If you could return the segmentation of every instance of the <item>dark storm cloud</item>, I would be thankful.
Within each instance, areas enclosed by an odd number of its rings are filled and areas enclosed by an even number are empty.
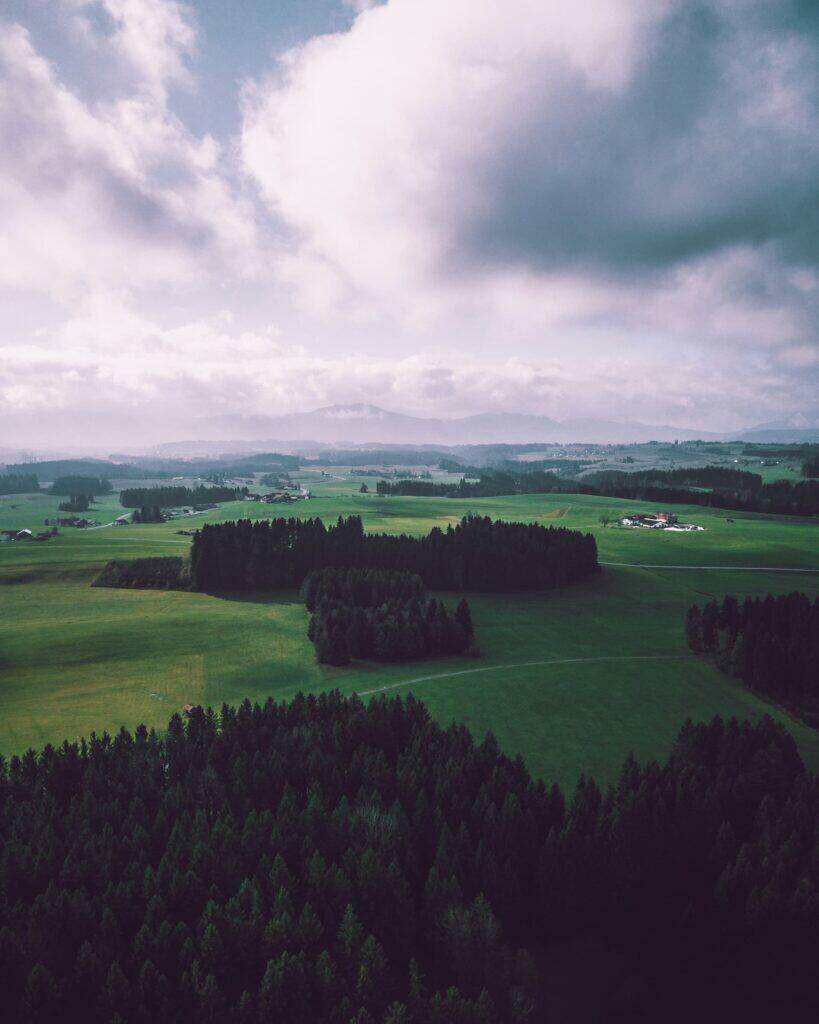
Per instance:
[[[589,266],[613,274],[643,275],[736,246],[769,246],[787,263],[819,263],[819,3],[693,2],[680,0],[648,35],[647,44],[625,89],[606,90],[565,69],[555,68],[537,84],[505,151],[483,170],[483,188],[490,199],[481,218],[464,225],[458,241],[476,262],[505,259],[543,268]]]

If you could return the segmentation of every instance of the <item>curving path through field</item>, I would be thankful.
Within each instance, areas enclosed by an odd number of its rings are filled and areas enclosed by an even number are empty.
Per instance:
[[[615,661],[677,660],[693,658],[693,655],[685,654],[681,655],[623,655],[565,658],[509,664],[497,664],[413,678],[392,683],[366,691],[358,691],[358,696],[365,696],[423,682],[493,671],[566,664]]]
[[[720,566],[706,565],[654,564],[599,561],[599,565],[606,566],[667,569],[738,571],[782,572],[801,573],[819,573],[819,568],[805,568],[758,566],[736,566],[724,565]]]

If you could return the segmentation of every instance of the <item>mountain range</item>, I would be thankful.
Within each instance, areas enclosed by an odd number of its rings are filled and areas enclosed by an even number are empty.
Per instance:
[[[636,443],[650,441],[701,440],[747,440],[785,443],[792,442],[819,441],[819,423],[800,417],[793,421],[780,421],[761,425],[747,430],[723,434],[665,425],[652,425],[639,422],[588,418],[557,420],[545,416],[517,413],[484,413],[449,419],[420,417],[389,411],[374,405],[354,403],[324,407],[309,412],[270,416],[221,416],[198,420],[194,426],[195,436],[205,442],[230,441],[253,442],[286,442],[292,447],[314,444],[335,446],[379,444],[432,445],[444,446],[473,444],[526,443]]]

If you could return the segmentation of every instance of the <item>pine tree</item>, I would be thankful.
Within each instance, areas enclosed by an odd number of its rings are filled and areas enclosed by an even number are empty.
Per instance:
[[[474,635],[474,628],[472,620],[470,608],[466,598],[462,598],[457,606],[455,614],[455,620],[465,633],[467,638],[471,640]]]

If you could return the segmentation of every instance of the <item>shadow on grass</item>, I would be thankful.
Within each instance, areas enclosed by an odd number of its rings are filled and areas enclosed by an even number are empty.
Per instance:
[[[297,589],[290,591],[199,591],[206,596],[221,600],[245,603],[254,603],[272,605],[293,605],[304,606]]]

